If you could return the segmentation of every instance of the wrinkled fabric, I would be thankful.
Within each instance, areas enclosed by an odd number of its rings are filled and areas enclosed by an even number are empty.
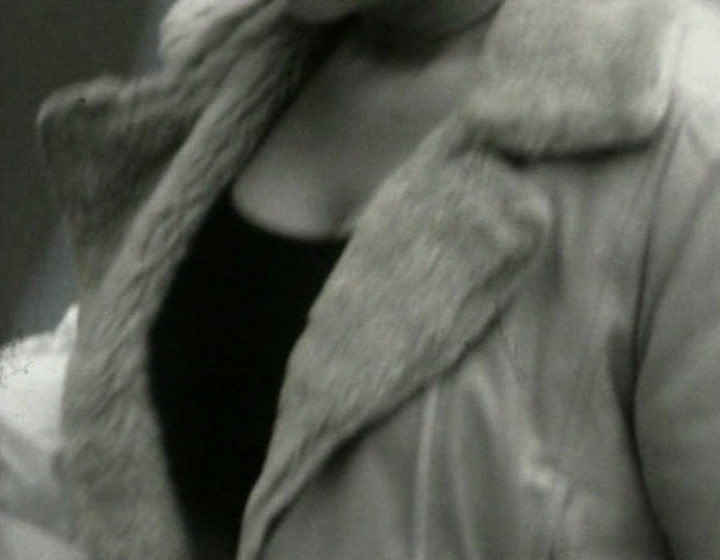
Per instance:
[[[72,306],[55,330],[10,342],[0,349],[0,556],[3,560],[70,559],[81,558],[81,554],[71,546],[72,530],[64,477],[59,461],[62,439],[60,423],[60,406],[66,366],[75,338],[78,307]]]

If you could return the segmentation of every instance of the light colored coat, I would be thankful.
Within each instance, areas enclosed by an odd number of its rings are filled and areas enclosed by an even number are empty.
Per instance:
[[[246,509],[239,556],[242,560],[643,559],[720,560],[720,190],[720,24],[712,11],[690,1],[506,0],[477,59],[484,76],[476,95],[433,132],[409,159],[380,185],[313,308],[308,326],[291,355],[268,459]],[[146,373],[147,332],[196,228],[221,189],[242,170],[274,119],[332,44],[337,30],[305,27],[281,17],[282,1],[183,0],[170,12],[164,32],[165,67],[160,74],[128,82],[108,79],[60,93],[45,105],[39,122],[44,149],[73,230],[81,288],[79,336],[69,371],[65,404],[66,464],[72,482],[78,529],[94,558],[105,560],[176,560],[188,558],[187,544],[168,479]]]

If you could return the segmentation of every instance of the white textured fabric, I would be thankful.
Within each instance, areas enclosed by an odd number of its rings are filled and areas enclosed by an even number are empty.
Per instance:
[[[59,538],[30,524],[9,516],[0,513],[0,559],[5,560],[85,560],[86,556],[81,551]]]
[[[0,556],[1,560],[78,559],[83,556],[66,542],[71,534],[65,502],[65,491],[58,460],[62,440],[60,426],[60,407],[65,370],[75,336],[77,320],[77,306],[72,306],[55,330],[10,342],[0,350]]]

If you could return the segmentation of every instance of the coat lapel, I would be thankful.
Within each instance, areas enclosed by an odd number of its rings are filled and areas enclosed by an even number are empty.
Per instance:
[[[466,348],[480,338],[520,284],[546,234],[550,219],[550,207],[544,193],[491,153],[467,147],[461,122],[452,118],[425,142],[416,155],[382,186],[359,222],[352,240],[311,311],[310,322],[292,354],[282,395],[278,420],[265,469],[246,512],[247,523],[243,532],[244,558],[253,558],[262,542],[265,528],[341,443],[365,427],[390,414],[401,403],[442,374],[447,374]]]

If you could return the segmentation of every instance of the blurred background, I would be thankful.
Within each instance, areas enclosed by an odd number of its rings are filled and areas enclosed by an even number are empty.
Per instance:
[[[122,74],[141,72],[155,66],[156,24],[172,0],[0,0],[0,345],[9,340],[49,329],[58,323],[74,296],[74,283],[67,237],[39,161],[34,130],[34,120],[40,102],[51,92],[64,85],[108,72]]]

